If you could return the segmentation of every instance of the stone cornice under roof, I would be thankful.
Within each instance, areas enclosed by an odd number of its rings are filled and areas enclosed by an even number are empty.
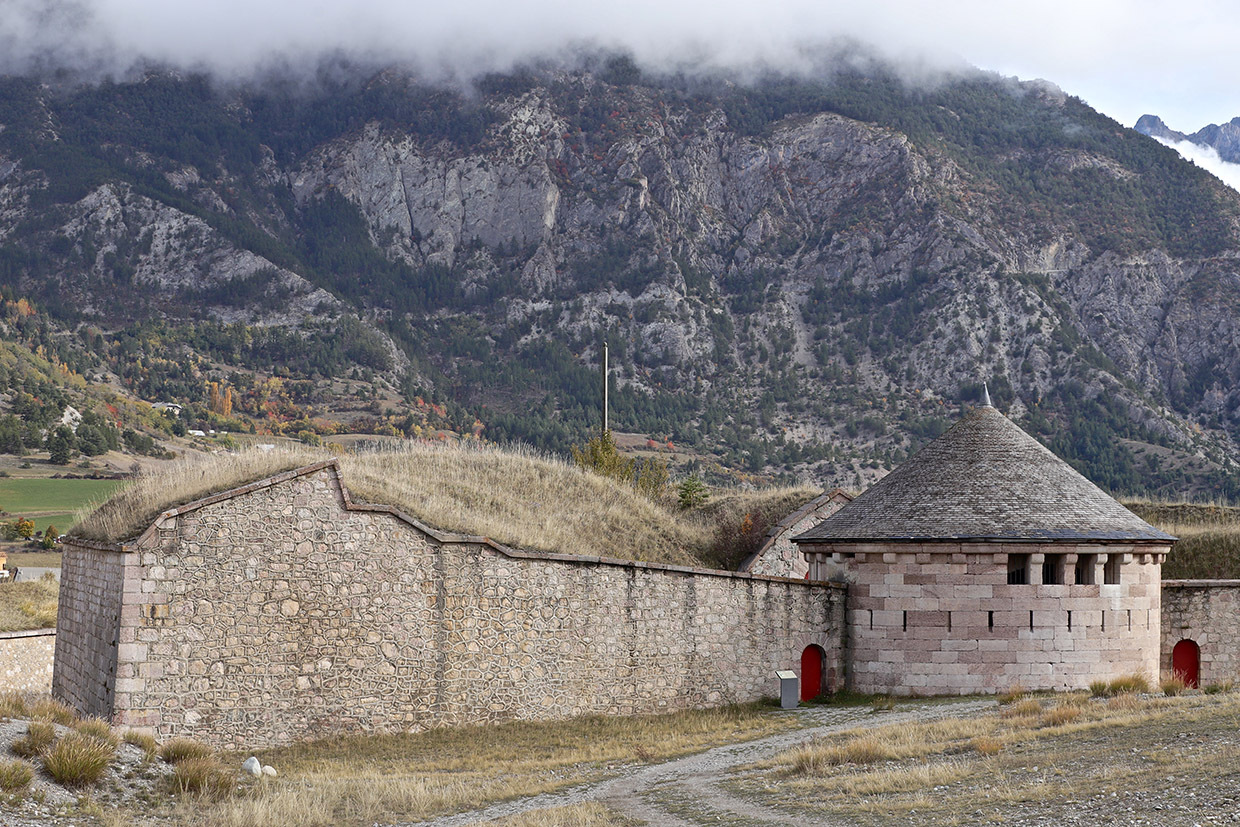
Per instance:
[[[955,424],[952,428],[823,522],[791,540],[798,543],[911,542],[937,540],[1020,542],[1051,542],[1172,543],[1177,539],[1160,531],[1133,514],[992,407],[978,407]]]

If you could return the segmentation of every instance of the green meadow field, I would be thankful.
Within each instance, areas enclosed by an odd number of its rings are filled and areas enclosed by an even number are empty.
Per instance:
[[[0,482],[0,508],[9,514],[28,517],[34,520],[37,530],[43,530],[51,523],[62,533],[72,525],[75,512],[81,507],[91,502],[100,502],[108,497],[120,486],[126,483],[122,480],[97,480],[30,478],[2,478]]]

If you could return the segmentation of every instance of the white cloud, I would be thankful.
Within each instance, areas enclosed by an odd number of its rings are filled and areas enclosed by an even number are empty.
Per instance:
[[[207,0],[0,0],[0,67],[9,71],[52,62],[119,73],[141,58],[231,75],[245,74],[272,62],[311,63],[326,53],[338,52],[384,62],[407,62],[433,72],[469,74],[561,52],[577,44],[627,48],[647,63],[742,67],[763,64],[796,70],[806,63],[805,45],[850,36],[873,44],[918,69],[957,66],[960,60],[1005,73],[1046,78],[1129,124],[1147,110],[1187,131],[1240,114],[1240,48],[1240,18],[1224,0],[1187,0],[1171,5],[1153,0],[1048,0],[1033,4],[1011,0],[956,0],[934,3],[923,0],[713,0],[629,0],[621,4],[563,0]]]
[[[1233,163],[1222,160],[1217,151],[1212,147],[1198,145],[1190,141],[1174,141],[1155,138],[1161,143],[1176,150],[1183,158],[1192,162],[1216,176],[1224,183],[1240,192],[1240,164]]]

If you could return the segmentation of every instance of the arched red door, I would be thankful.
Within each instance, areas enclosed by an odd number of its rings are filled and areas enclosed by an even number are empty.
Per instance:
[[[811,644],[804,649],[801,658],[800,700],[805,701],[811,700],[819,695],[822,689],[822,670],[825,653],[821,647]]]
[[[1181,678],[1189,688],[1198,688],[1200,675],[1200,648],[1194,641],[1185,639],[1175,644],[1172,654],[1172,668],[1173,674]]]

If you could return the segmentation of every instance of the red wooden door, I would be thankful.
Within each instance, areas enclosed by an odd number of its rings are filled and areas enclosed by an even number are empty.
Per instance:
[[[800,700],[805,701],[811,700],[820,694],[822,685],[823,650],[816,645],[811,645],[804,649],[801,659]]]
[[[1192,640],[1182,640],[1175,644],[1172,654],[1172,668],[1173,674],[1181,678],[1189,688],[1198,688],[1199,684],[1200,654],[1199,646]]]

